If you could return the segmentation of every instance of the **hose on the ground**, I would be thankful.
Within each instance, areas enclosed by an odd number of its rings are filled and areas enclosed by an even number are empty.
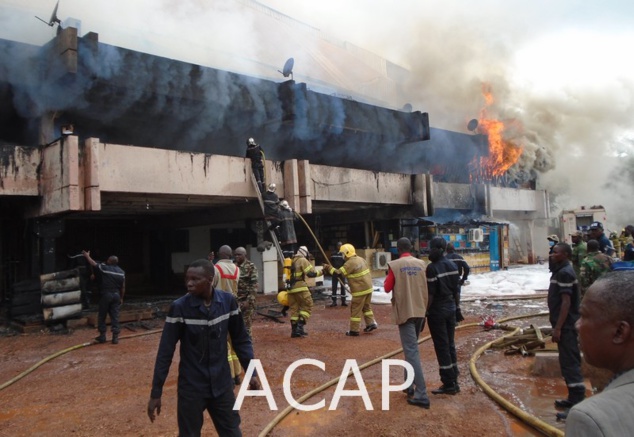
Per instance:
[[[276,416],[258,435],[258,437],[265,437],[289,414],[295,409],[293,406],[289,405]],[[335,378],[314,389],[297,399],[297,403],[301,403],[307,400],[313,396],[338,383],[339,378]],[[400,348],[382,356],[367,362],[358,367],[362,370],[400,353],[404,350]],[[518,319],[542,316],[549,313],[536,313],[538,314],[525,315],[506,318],[499,321],[502,322]],[[455,329],[463,329],[477,326],[481,326],[481,323],[470,323],[460,325]],[[418,340],[418,345],[430,339],[429,335]],[[536,420],[532,421],[536,426],[538,421],[544,425],[549,426],[533,416],[529,416]],[[511,406],[512,404],[500,397],[500,402],[504,401]],[[475,368],[475,362],[472,357],[473,364],[472,375]],[[486,385],[482,379],[478,376],[479,381]],[[525,420],[522,416],[516,415],[522,420]],[[348,375],[349,377],[352,373],[351,371]],[[480,385],[478,380],[475,381]],[[510,411],[514,414],[516,412]],[[537,429],[541,431],[538,427]]]
[[[512,336],[521,329],[517,328],[511,332],[480,347],[471,357],[469,364],[471,374],[474,380],[483,390],[486,394],[501,406],[519,419],[533,428],[548,436],[559,437],[563,437],[564,433],[560,430],[543,421],[519,408],[493,390],[480,376],[476,367],[476,362],[478,358],[496,342],[501,338]],[[503,322],[520,318],[525,318],[525,316],[506,318],[499,322]],[[548,315],[547,311],[532,316],[539,316]]]
[[[11,379],[0,385],[0,391],[12,385],[46,363],[56,358],[69,352],[99,343],[94,340],[79,344],[59,351],[43,359],[18,375]],[[153,334],[162,332],[162,328],[161,330],[156,330],[120,337],[121,340],[140,336]]]
[[[530,426],[548,436],[560,437],[564,435],[562,431],[525,412],[495,392],[480,376],[476,367],[476,360],[494,343],[500,339],[498,338],[480,347],[472,356],[469,363],[471,374],[474,380],[483,390],[487,395],[508,411]],[[0,385],[0,392],[34,371],[46,363],[58,357],[74,350],[97,344],[95,340],[79,344],[59,351],[43,359],[20,374]],[[289,405],[281,412],[260,432],[259,437],[265,437],[295,408]],[[303,395],[296,402],[301,403],[337,383],[340,378],[335,378]],[[362,370],[400,353],[404,350],[400,348],[360,365],[358,370]],[[543,312],[534,314],[511,317],[499,320],[499,323],[520,319],[547,315],[549,313]],[[120,337],[121,340],[159,333],[163,330],[159,329]],[[459,325],[456,329],[463,329],[481,325],[479,322]],[[419,344],[430,339],[429,335],[418,340]],[[520,329],[516,328],[510,333],[501,337],[502,338],[512,335]],[[348,376],[352,375],[351,371]]]

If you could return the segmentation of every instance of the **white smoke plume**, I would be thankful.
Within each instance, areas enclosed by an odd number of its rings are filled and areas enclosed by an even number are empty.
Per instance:
[[[338,94],[348,87],[366,91],[368,100],[386,101],[385,95],[375,96],[385,88],[376,72],[385,67],[379,62],[371,66],[369,54],[364,62],[339,59],[346,41],[410,70],[409,79],[401,84],[403,91],[388,102],[394,108],[410,102],[414,109],[430,113],[431,126],[465,133],[468,120],[477,118],[485,103],[481,90],[483,82],[490,85],[496,102],[489,108],[489,116],[503,120],[519,120],[522,130],[513,129],[511,140],[525,150],[511,173],[520,178],[537,176],[540,186],[557,196],[552,204],[565,209],[601,204],[607,208],[609,224],[616,229],[634,220],[634,211],[624,199],[632,181],[619,176],[618,163],[634,154],[632,120],[634,101],[634,68],[628,55],[634,43],[631,21],[633,5],[610,0],[586,9],[573,0],[520,2],[485,0],[475,3],[434,0],[422,2],[413,0],[370,2],[357,0],[309,2],[226,0],[186,0],[182,1],[60,0],[59,18],[72,17],[82,20],[82,32],[99,32],[101,42],[193,63],[282,81],[279,71],[287,57],[295,57],[295,79],[317,90],[336,84]],[[46,19],[56,3],[52,0],[0,0],[0,39],[22,39],[39,44],[51,38],[53,30],[34,19],[33,14]],[[321,52],[325,39],[314,37],[318,28],[333,37],[329,44],[341,44],[342,51]],[[267,5],[282,13],[272,14]]]

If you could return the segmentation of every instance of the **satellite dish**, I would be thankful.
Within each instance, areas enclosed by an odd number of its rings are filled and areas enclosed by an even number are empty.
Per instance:
[[[52,27],[56,24],[61,24],[61,20],[57,17],[57,13],[59,4],[59,0],[58,0],[54,9],[48,22],[36,16],[34,17]]]
[[[291,76],[291,80],[293,74],[292,70],[294,65],[294,60],[291,56],[285,63],[282,71],[278,70],[284,77],[288,77]]]
[[[467,129],[472,132],[478,127],[478,121],[477,119],[473,119],[468,122]]]

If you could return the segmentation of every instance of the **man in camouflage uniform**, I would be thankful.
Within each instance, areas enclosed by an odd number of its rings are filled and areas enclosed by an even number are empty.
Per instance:
[[[581,264],[585,258],[587,254],[587,243],[582,239],[583,235],[581,231],[577,231],[571,235],[572,245],[572,256],[571,261],[577,278],[580,278]]]
[[[234,262],[240,268],[240,273],[238,283],[238,295],[237,299],[243,316],[245,326],[250,337],[252,338],[252,318],[256,308],[256,294],[258,290],[258,272],[256,266],[246,258],[246,249],[242,247],[237,247],[234,252]]]
[[[596,240],[589,240],[587,243],[587,255],[581,263],[579,281],[581,285],[582,294],[603,274],[611,270],[612,258],[601,252],[599,242]]]

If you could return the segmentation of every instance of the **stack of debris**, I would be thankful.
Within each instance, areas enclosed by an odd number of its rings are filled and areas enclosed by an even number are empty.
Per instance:
[[[528,329],[518,331],[516,334],[504,337],[493,343],[492,342],[491,348],[496,349],[507,349],[504,354],[507,355],[520,354],[524,356],[534,356],[537,349],[545,349],[546,341],[552,334],[552,328],[542,328],[531,325]]]

